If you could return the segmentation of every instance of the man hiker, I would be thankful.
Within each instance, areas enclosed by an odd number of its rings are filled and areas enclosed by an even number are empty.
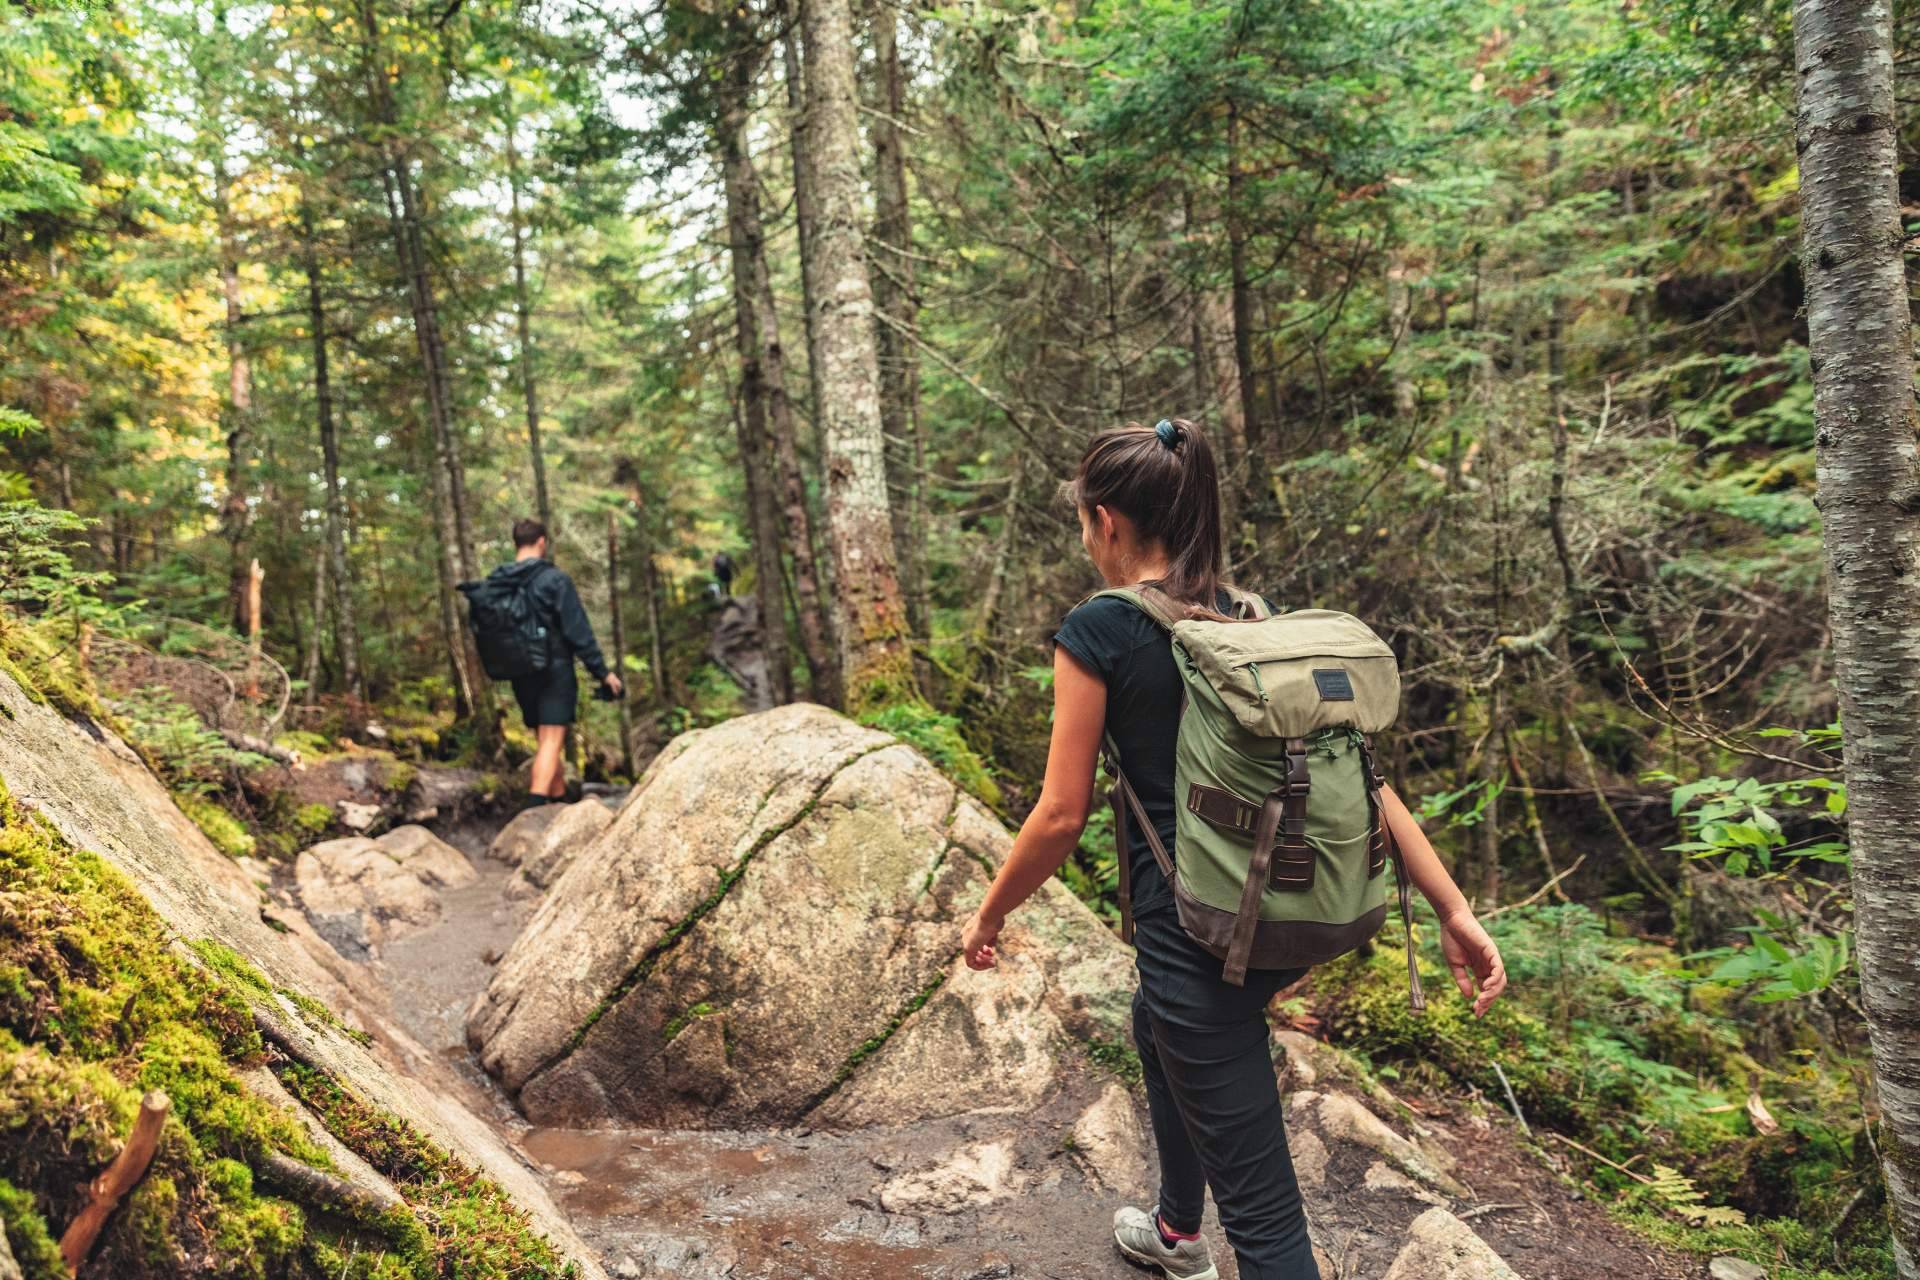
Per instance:
[[[532,763],[530,794],[538,804],[564,797],[565,790],[562,762],[567,729],[575,721],[578,693],[574,664],[577,658],[614,698],[624,691],[619,675],[609,671],[572,579],[546,559],[549,544],[546,526],[534,518],[521,518],[511,528],[517,559],[494,570],[484,582],[460,584],[470,603],[470,621],[484,667],[492,678],[509,680],[526,723],[535,732],[537,747]]]

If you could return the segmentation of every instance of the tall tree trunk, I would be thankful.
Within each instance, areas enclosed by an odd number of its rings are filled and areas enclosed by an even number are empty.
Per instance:
[[[637,588],[645,603],[648,624],[650,673],[656,708],[665,709],[670,700],[661,621],[659,581],[653,555],[651,517],[646,494],[640,483],[640,469],[631,459],[622,459],[616,466],[616,483],[626,488],[634,516],[636,544],[631,555],[631,585]]]
[[[1227,207],[1226,212],[1231,280],[1232,344],[1239,415],[1244,444],[1245,488],[1241,505],[1244,513],[1253,517],[1257,528],[1271,503],[1268,446],[1258,404],[1254,370],[1252,297],[1244,204],[1246,198],[1237,103],[1229,97],[1228,106]]]
[[[307,687],[309,698],[316,692],[321,664],[324,630],[323,619],[326,611],[328,568],[329,560],[323,537],[323,544],[314,559],[314,587],[312,599],[312,623],[304,656],[302,677]]]
[[[1794,23],[1799,96],[1795,133],[1800,165],[1806,311],[1815,388],[1817,473],[1844,749],[1857,951],[1881,1111],[1881,1151],[1900,1277],[1920,1279],[1920,780],[1912,766],[1920,754],[1920,494],[1920,464],[1915,448],[1914,357],[1900,215],[1891,10],[1887,0],[1795,0]]]
[[[625,680],[626,631],[620,591],[620,553],[617,512],[609,507],[606,517],[607,537],[607,573],[612,649],[609,666]],[[617,706],[622,766],[623,772],[631,779],[634,759],[631,712],[631,694],[623,687]]]
[[[818,222],[812,246],[815,272],[813,366],[826,459],[828,540],[834,572],[835,625],[849,710],[855,711],[904,697],[918,697],[894,552],[885,470],[872,293],[867,271],[861,212],[861,174],[852,24],[848,0],[803,0],[809,152],[817,182]]]
[[[430,455],[426,460],[436,535],[437,590],[443,637],[447,651],[457,716],[469,720],[478,714],[477,664],[472,660],[466,635],[459,619],[456,584],[462,577],[459,536],[449,471],[444,464],[443,433],[433,408],[436,398],[429,392]],[[395,177],[391,170],[384,170],[390,215],[403,270],[411,279],[410,250],[400,219]],[[419,307],[415,299],[416,345],[421,347]]]
[[[378,20],[370,0],[360,0],[360,18],[367,45],[367,76],[378,120],[387,132],[382,176],[398,261],[406,282],[413,328],[425,378],[433,455],[430,467],[440,546],[439,569],[442,618],[459,715],[475,723],[483,744],[495,745],[498,731],[491,694],[466,628],[460,624],[454,597],[457,580],[478,576],[465,494],[464,470],[454,433],[445,351],[421,224],[420,198],[414,183],[411,162],[398,142],[399,119]]]
[[[1386,304],[1390,343],[1394,349],[1390,361],[1390,377],[1396,414],[1403,418],[1410,418],[1416,412],[1418,395],[1412,374],[1410,353],[1407,349],[1411,334],[1412,300],[1408,280],[1409,270],[1404,253],[1396,252],[1389,257],[1386,273]]]
[[[775,477],[769,462],[767,411],[769,387],[763,362],[765,347],[755,274],[764,270],[763,235],[753,168],[747,148],[748,101],[755,74],[755,54],[743,45],[728,57],[727,89],[718,124],[736,316],[736,339],[741,371],[739,402],[734,410],[740,459],[746,485],[763,635],[762,645],[777,702],[792,701],[791,674],[787,648],[784,578],[774,497]]]
[[[927,638],[925,493],[926,435],[920,412],[917,312],[911,218],[900,123],[905,111],[904,75],[898,48],[896,14],[891,0],[880,0],[872,6],[871,32],[881,91],[880,107],[870,128],[874,154],[875,221],[870,247],[875,305],[879,319],[876,335],[897,559],[908,624],[914,637]]]
[[[344,690],[353,699],[363,699],[355,608],[346,552],[346,530],[349,518],[341,482],[338,434],[334,418],[325,309],[311,211],[303,202],[301,216],[317,419],[324,471],[326,556],[329,563],[337,647]],[[314,623],[319,629],[319,614]]]
[[[792,565],[795,613],[812,699],[827,705],[840,706],[838,671],[819,571],[814,526],[798,450],[793,408],[787,385],[787,363],[767,261],[765,236],[758,196],[758,181],[743,132],[734,151],[728,153],[728,163],[738,167],[728,180],[737,185],[742,212],[745,256],[733,259],[736,273],[744,272],[746,289],[757,323],[770,462],[766,480],[778,511]],[[744,129],[755,76],[754,62],[741,52],[729,63],[730,93],[740,112],[739,127]],[[728,186],[728,199],[735,199],[735,186]]]
[[[224,304],[224,334],[228,357],[228,392],[223,414],[227,452],[226,492],[221,511],[222,533],[229,545],[229,613],[236,630],[244,631],[250,578],[252,509],[249,500],[249,478],[253,449],[253,414],[250,360],[243,337],[244,314],[240,290],[238,236],[230,204],[230,189],[224,154],[216,159],[213,194],[219,252],[219,266]]]
[[[805,97],[805,79],[801,33],[800,0],[780,0],[786,26],[781,43],[785,94],[787,98],[797,240],[799,248],[803,302],[803,320],[809,355],[814,351],[814,300],[818,293],[814,248],[818,222],[809,117]],[[819,463],[825,452],[820,446],[819,389],[813,371],[809,370],[808,416],[816,434],[815,461]],[[824,489],[824,469],[819,476]]]
[[[521,206],[521,187],[515,134],[517,121],[509,88],[505,123],[506,155],[509,181],[516,319],[518,332],[518,363],[523,395],[530,458],[538,517],[552,535],[554,528],[548,490],[545,463],[540,436],[540,414],[531,329],[531,309],[525,257],[525,226]]]

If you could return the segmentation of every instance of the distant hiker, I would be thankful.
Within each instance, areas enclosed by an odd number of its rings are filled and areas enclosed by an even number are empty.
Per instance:
[[[1221,521],[1216,467],[1206,439],[1191,422],[1167,421],[1103,431],[1088,446],[1072,484],[1085,548],[1108,588],[1072,609],[1054,636],[1054,724],[1042,792],[960,943],[970,968],[992,968],[1005,917],[1047,882],[1076,847],[1092,802],[1096,759],[1104,748],[1119,779],[1113,794],[1124,936],[1136,945],[1135,1036],[1161,1168],[1157,1205],[1117,1211],[1113,1238],[1122,1255],[1173,1280],[1214,1280],[1218,1273],[1200,1227],[1209,1186],[1243,1280],[1318,1280],[1307,1221],[1286,1139],[1264,1012],[1271,999],[1318,963],[1363,944],[1384,921],[1388,859],[1395,862],[1404,916],[1408,881],[1434,905],[1444,953],[1460,991],[1482,1015],[1507,984],[1500,955],[1404,805],[1376,770],[1367,733],[1387,727],[1397,713],[1398,676],[1391,651],[1358,620],[1317,609],[1279,615],[1265,599],[1221,583]]]
[[[730,595],[732,582],[736,573],[736,565],[731,556],[723,550],[713,556],[712,569],[722,595]]]
[[[541,521],[523,517],[511,528],[517,559],[494,570],[483,582],[460,584],[470,606],[469,617],[482,663],[490,678],[510,681],[527,726],[535,732],[537,745],[532,764],[530,794],[542,802],[564,796],[563,753],[567,730],[576,718],[578,691],[573,662],[578,658],[599,684],[616,697],[624,691],[620,677],[609,671],[571,577],[547,561],[548,533]]]

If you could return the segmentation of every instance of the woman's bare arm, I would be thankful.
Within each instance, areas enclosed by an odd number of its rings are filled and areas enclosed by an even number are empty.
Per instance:
[[[1433,849],[1421,826],[1390,786],[1381,790],[1382,810],[1407,875],[1432,906],[1441,924],[1443,952],[1462,995],[1473,1001],[1475,1016],[1483,1015],[1505,988],[1507,979],[1498,949],[1474,916],[1469,903]]]
[[[1056,646],[1054,665],[1054,717],[1046,771],[1039,798],[1018,833],[1011,852],[992,883],[981,906],[963,933],[963,949],[970,967],[983,970],[995,964],[994,944],[1006,917],[1054,875],[1074,849],[1085,826],[1092,802],[1095,765],[1104,728],[1106,689],[1103,682],[1063,648]]]

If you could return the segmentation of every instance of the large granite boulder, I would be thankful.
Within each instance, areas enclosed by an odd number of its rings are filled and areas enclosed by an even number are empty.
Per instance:
[[[667,747],[606,829],[576,853],[469,1013],[468,1035],[482,1062],[539,1122],[702,1126],[897,1123],[973,1110],[1025,1110],[1050,1091],[1084,1040],[1125,1040],[1131,960],[1111,932],[1064,889],[1052,885],[1010,921],[997,972],[974,974],[958,958],[959,929],[1011,844],[1001,823],[910,747],[819,707],[799,703],[681,736]]]

